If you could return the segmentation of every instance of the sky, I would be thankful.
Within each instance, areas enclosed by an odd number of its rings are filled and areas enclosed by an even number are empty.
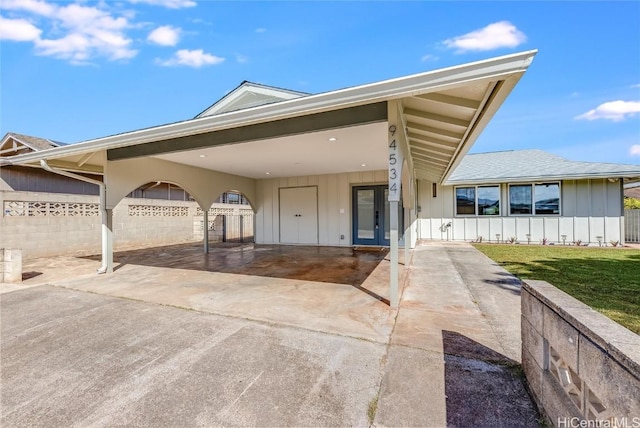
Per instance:
[[[309,93],[320,93],[533,49],[539,51],[527,72],[472,148],[471,153],[534,148],[545,150],[571,160],[640,164],[640,1],[525,1],[333,2],[146,0],[88,1],[0,0],[0,134],[15,132],[71,143],[192,118],[246,80]]]

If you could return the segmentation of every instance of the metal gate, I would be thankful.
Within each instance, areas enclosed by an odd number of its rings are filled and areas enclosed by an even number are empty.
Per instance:
[[[254,242],[254,216],[252,211],[248,210],[241,210],[244,211],[248,211],[241,214],[227,215],[222,215],[223,225],[223,242],[239,242],[243,243],[248,242]]]
[[[640,209],[635,209],[631,210],[624,210],[625,234],[625,242],[640,242]]]

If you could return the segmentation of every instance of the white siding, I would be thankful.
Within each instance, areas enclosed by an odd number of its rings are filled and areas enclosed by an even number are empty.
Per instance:
[[[317,186],[318,190],[318,241],[320,245],[335,246],[350,246],[352,238],[351,227],[351,189],[353,185],[368,184],[387,184],[387,170],[323,175],[268,179],[259,180],[256,184],[256,189],[259,200],[256,211],[256,242],[262,244],[279,244],[279,201],[278,196],[280,188],[292,187]]]
[[[622,215],[622,186],[619,180],[596,179],[592,180],[569,180],[561,182],[561,216],[510,216],[508,204],[508,184],[501,184],[501,217],[467,216],[455,216],[455,192],[453,186],[438,186],[436,198],[432,193],[432,182],[420,181],[418,201],[420,208],[418,226],[418,239],[424,239],[447,240],[445,239],[472,241],[482,237],[483,241],[495,242],[499,233],[501,242],[514,237],[521,243],[540,243],[545,239],[550,243],[562,243],[564,234],[566,244],[579,240],[585,243],[597,244],[599,235],[604,243],[621,240],[624,228]],[[451,221],[451,228],[444,227]]]

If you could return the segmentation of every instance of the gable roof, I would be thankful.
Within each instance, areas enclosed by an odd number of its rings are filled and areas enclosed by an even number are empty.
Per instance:
[[[24,153],[25,151],[31,151],[35,152],[61,146],[65,144],[58,142],[52,140],[10,132],[8,132],[0,142],[0,152],[4,155],[11,155]],[[11,148],[2,148],[11,140],[13,143]]]
[[[518,150],[473,154],[465,156],[445,184],[475,184],[572,179],[605,178],[617,178],[640,179],[640,166],[636,165],[590,162],[571,161],[545,151],[534,149],[529,150]]]
[[[195,117],[197,118],[219,114],[258,106],[287,100],[309,95],[310,94],[291,90],[250,82],[245,80],[240,85],[209,107]]]

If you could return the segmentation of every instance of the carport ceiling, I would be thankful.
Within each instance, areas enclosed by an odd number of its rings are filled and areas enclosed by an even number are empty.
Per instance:
[[[387,129],[386,122],[375,123],[255,141],[218,146],[153,156],[165,160],[258,179],[273,177],[286,177],[360,171],[378,170],[387,168],[386,160],[387,148]]]

